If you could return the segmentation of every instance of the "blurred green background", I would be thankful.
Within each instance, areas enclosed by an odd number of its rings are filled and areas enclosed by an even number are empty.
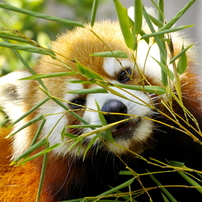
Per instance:
[[[0,8],[0,17],[1,23],[0,27],[9,28],[19,31],[28,37],[38,42],[40,45],[48,47],[50,46],[50,41],[55,39],[58,33],[67,29],[73,28],[66,25],[45,20],[37,19],[37,18]],[[67,15],[69,20],[84,22],[89,19],[92,7],[93,0],[50,0],[14,0],[4,0],[4,2],[20,8],[22,8],[33,11],[44,13],[49,12],[52,16],[52,12],[49,10],[53,8],[53,13],[59,11],[56,7],[54,10],[54,4],[61,8],[62,7],[67,8]],[[22,63],[15,56],[10,49],[6,48],[0,47],[0,76],[4,75],[10,72],[15,70],[24,68]],[[19,52],[29,64],[36,62],[36,55],[23,51]],[[0,28],[0,32],[4,32],[2,28]],[[108,0],[103,0],[102,3]],[[50,4],[53,6],[50,8]],[[64,13],[64,9],[62,12]],[[60,16],[58,12],[59,18]]]

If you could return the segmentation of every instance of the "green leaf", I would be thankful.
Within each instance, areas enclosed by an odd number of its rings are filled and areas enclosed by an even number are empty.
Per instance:
[[[76,113],[74,111],[69,111],[69,110],[69,108],[62,102],[56,98],[55,97],[51,97],[51,99],[63,108],[67,111],[68,111],[70,112],[67,113],[69,113],[75,117],[80,121],[85,124],[90,124],[88,122]],[[94,129],[93,126],[92,129]]]
[[[22,13],[27,15],[32,16],[43,19],[57,22],[70,25],[75,26],[84,27],[84,25],[82,23],[68,20],[47,15],[40,13],[24,9],[19,8],[6,3],[0,3],[0,7],[8,10],[13,10],[11,11]]]
[[[39,121],[44,119],[44,115],[40,115],[36,117],[30,121],[25,124],[21,127],[16,130],[7,136],[6,138],[9,138],[13,136],[20,131],[32,124]]]
[[[96,140],[97,140],[98,136],[94,136],[90,141],[90,143],[88,143],[88,144],[83,155],[83,161],[84,161],[87,154],[87,153],[91,147],[92,147]]]
[[[143,35],[141,39],[149,38],[150,37],[159,36],[164,34],[178,31],[184,29],[193,27],[195,25],[184,25],[177,27],[168,29],[161,31],[160,31],[150,34]]]
[[[165,43],[162,39],[162,36],[154,36],[155,41],[157,44],[159,48],[160,52],[160,56],[161,62],[166,61],[167,61],[167,52],[166,48]],[[156,32],[152,23],[149,16],[144,7],[143,8],[143,15],[152,33],[155,33]],[[167,86],[166,85],[168,84],[167,79],[166,73],[163,71],[161,71],[161,77],[163,85]]]
[[[62,132],[61,137],[62,135],[62,139],[64,139],[64,137],[69,137],[67,138],[73,139],[78,138],[78,135],[74,135],[70,133]]]
[[[132,178],[125,182],[107,191],[97,196],[103,196],[111,194],[118,191],[119,190],[124,188],[132,184],[135,179],[135,177]]]
[[[87,81],[81,80],[73,80],[69,81],[64,81],[67,83],[72,83],[85,84],[90,84],[95,83],[94,80]]]
[[[92,54],[90,54],[90,56],[103,57],[109,57],[124,58],[128,58],[128,56],[125,52],[119,51],[109,51],[105,52],[99,52]]]
[[[110,142],[114,142],[113,135],[112,137],[111,129],[109,128],[105,130],[105,133],[102,133],[101,136],[105,139]],[[103,125],[104,126],[108,125],[108,124],[105,119],[104,115],[101,113],[99,113],[99,111],[101,111],[99,104],[98,105],[97,101],[95,101],[96,103],[97,108],[98,112],[98,115],[100,120]]]
[[[142,86],[134,85],[120,84],[116,83],[118,84],[114,84],[114,86],[120,87],[122,88],[134,90],[146,92],[160,94],[164,94],[166,93],[166,89],[160,86]]]
[[[182,162],[170,160],[167,160],[171,166],[178,167],[185,167],[185,164]]]
[[[2,34],[0,30],[0,38],[11,40],[12,40],[25,43],[29,43],[31,42],[27,40],[17,36],[9,34],[3,33]]]
[[[182,53],[179,59],[177,66],[177,70],[179,74],[182,74],[186,71],[187,67],[187,60],[186,51],[185,53],[184,49],[185,51],[184,46],[182,46],[182,52],[181,50]]]
[[[161,28],[160,29],[159,31],[165,30],[170,28],[177,22],[180,17],[181,19],[181,17],[192,5],[196,0],[190,0],[179,12],[175,15],[173,19],[172,18],[169,22],[165,23],[167,24]]]
[[[31,74],[35,75],[36,73],[34,71],[23,58],[19,53],[17,50],[13,49],[12,50],[14,53],[19,59],[23,64],[29,71]],[[41,81],[43,80],[38,79],[37,80],[42,87],[46,90],[47,90],[47,89],[43,82]],[[7,39],[3,39],[6,43],[10,44],[10,43]]]
[[[76,75],[76,73],[74,72],[56,72],[58,73],[43,74],[39,74],[28,77],[26,77],[19,80],[29,80],[38,79],[49,78],[54,77],[69,76]]]
[[[84,89],[71,91],[67,91],[67,93],[74,94],[84,94],[99,93],[108,93],[108,91],[102,88],[93,88],[91,89]]]
[[[92,11],[91,16],[91,22],[90,23],[93,28],[95,20],[95,19],[97,11],[98,5],[99,0],[94,0],[93,3]]]
[[[48,153],[56,148],[60,147],[64,144],[62,143],[58,143],[53,145],[52,146],[45,149],[38,153],[34,155],[29,157],[30,158],[25,158],[22,162],[18,163],[17,166],[21,165],[25,163],[41,156]]]
[[[44,180],[45,176],[46,170],[48,159],[48,153],[44,154],[44,156],[42,164],[41,172],[40,177],[39,184],[37,192],[36,202],[39,202],[42,190]],[[49,143],[47,141],[46,148],[50,147],[49,146]]]
[[[191,185],[196,187],[195,189],[201,193],[202,195],[202,189],[200,187],[202,186],[195,181],[197,180],[194,180],[188,176],[188,175],[181,171],[177,171],[187,182],[191,184]],[[168,161],[170,165],[175,167],[186,168],[185,164],[181,162],[175,161]]]
[[[161,23],[163,22],[159,20],[152,16],[148,14],[149,17],[152,22],[158,27],[161,27],[165,24]]]
[[[102,127],[102,125],[100,124],[95,124],[97,125],[93,124],[86,124],[84,125],[69,125],[66,127],[71,128],[88,128],[92,126],[95,127]]]
[[[177,200],[168,192],[166,188],[162,187],[162,184],[151,174],[149,174],[149,175],[154,182],[159,186],[162,191],[167,197],[170,201],[175,202],[177,202]]]
[[[19,161],[20,160],[26,157],[34,151],[44,145],[48,143],[46,142],[48,142],[46,138],[45,138],[41,140],[32,146],[21,155],[11,163],[12,165]]]
[[[37,109],[45,103],[51,98],[48,97],[46,98],[39,103],[37,104],[27,112],[25,113],[10,125],[9,124],[9,128],[10,128],[20,121],[31,113]]]
[[[47,49],[33,46],[27,45],[21,45],[13,44],[2,42],[0,42],[0,46],[13,49],[18,50],[29,52],[41,54],[46,55],[50,55],[54,56],[55,54],[51,51]]]
[[[134,4],[135,6],[134,10],[135,14],[134,17],[135,15],[134,24],[134,30],[136,35],[138,35],[140,33],[142,26],[142,1],[140,0],[134,0]]]
[[[202,194],[202,192],[201,185],[196,182],[196,180],[194,180],[184,173],[185,172],[178,171],[179,174],[190,184],[195,187],[196,190]]]
[[[172,63],[184,53],[194,45],[192,44],[187,47],[182,49],[181,52],[171,59],[169,63],[171,64]]]
[[[128,15],[127,10],[121,3],[119,0],[114,0],[114,5],[115,3],[116,10],[118,17],[121,29],[125,42],[128,47],[128,48],[133,49],[134,45],[134,36],[131,31],[131,26],[130,19]]]
[[[174,75],[172,71],[167,67],[169,66],[167,66],[162,63],[158,61],[153,57],[152,57],[159,65],[166,75],[172,80],[174,79]]]
[[[78,70],[81,74],[87,78],[92,79],[94,79],[103,80],[101,76],[100,76],[96,73],[92,71],[92,70],[87,67],[86,67],[83,65],[79,63],[76,63],[76,66]]]

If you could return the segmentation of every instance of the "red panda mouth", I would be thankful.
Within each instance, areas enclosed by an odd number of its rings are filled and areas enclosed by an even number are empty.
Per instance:
[[[137,128],[139,123],[141,120],[141,118],[137,118],[139,119],[134,119],[129,121],[123,122],[118,124],[111,129],[112,135],[115,138],[121,138],[128,139],[132,138],[132,136],[134,132]]]

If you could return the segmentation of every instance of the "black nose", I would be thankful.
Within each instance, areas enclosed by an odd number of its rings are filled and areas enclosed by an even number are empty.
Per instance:
[[[121,101],[115,100],[111,100],[109,101],[103,105],[102,110],[102,111],[112,113],[122,113],[126,114],[127,112],[127,108]],[[118,121],[119,121],[125,118],[125,116],[123,115],[118,115],[108,114],[103,116],[105,117],[107,123],[110,124],[108,123],[112,123]]]

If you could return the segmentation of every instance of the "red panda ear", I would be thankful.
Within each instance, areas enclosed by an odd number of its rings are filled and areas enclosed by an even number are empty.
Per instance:
[[[0,78],[0,104],[4,109],[4,110],[11,120],[11,121],[15,121],[18,118],[24,113],[23,106],[26,101],[26,97],[29,92],[29,85],[30,81],[28,80],[21,80],[19,79],[24,78],[32,75],[29,72],[25,71],[16,71]]]
[[[16,121],[19,117],[23,115],[27,110],[26,108],[28,104],[28,97],[30,93],[30,87],[32,80],[19,80],[22,78],[28,77],[32,75],[29,72],[25,71],[16,71],[0,78],[0,105],[8,116],[11,121],[12,122]],[[14,159],[21,154],[27,149],[28,149],[30,144],[29,138],[28,133],[29,135],[27,127],[23,130],[22,130],[14,136],[13,147],[13,159]],[[13,130],[15,131],[26,123],[24,119],[14,125]]]

